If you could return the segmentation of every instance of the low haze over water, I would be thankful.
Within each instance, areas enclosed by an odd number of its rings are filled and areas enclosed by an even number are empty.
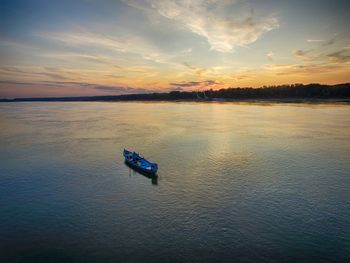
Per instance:
[[[350,262],[350,105],[201,103],[2,103],[0,107],[0,262],[296,262]],[[158,180],[152,180],[129,169],[124,163],[122,152],[124,147],[139,152],[159,165]]]

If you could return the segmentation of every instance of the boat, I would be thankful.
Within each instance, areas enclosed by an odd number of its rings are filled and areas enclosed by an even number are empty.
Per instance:
[[[126,164],[127,164],[132,168],[138,171],[147,175],[151,175],[156,176],[157,171],[158,169],[158,165],[147,160],[139,154],[135,152],[130,151],[126,149],[124,149],[123,154]]]

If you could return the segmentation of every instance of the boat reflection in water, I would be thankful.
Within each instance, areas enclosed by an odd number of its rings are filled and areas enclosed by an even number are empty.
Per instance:
[[[153,174],[145,173],[147,172],[142,172],[142,170],[135,170],[134,167],[127,162],[125,161],[124,163],[130,168],[129,171],[129,176],[131,176],[131,173],[136,174],[140,174],[150,179],[151,179],[152,184],[154,185],[158,185],[158,176]]]

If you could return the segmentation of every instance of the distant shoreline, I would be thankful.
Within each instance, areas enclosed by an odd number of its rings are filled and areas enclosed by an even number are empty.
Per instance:
[[[335,85],[309,84],[305,85],[301,84],[285,85],[256,88],[231,88],[216,90],[194,91],[173,91],[165,93],[152,93],[134,94],[116,95],[94,96],[67,97],[24,98],[0,99],[0,102],[72,102],[87,101],[94,102],[98,101],[113,102],[136,101],[167,101],[206,102],[232,102],[281,103],[350,103],[350,83],[344,83]]]
[[[334,103],[341,104],[350,104],[350,98],[326,99],[322,98],[321,99],[313,98],[294,98],[272,99],[215,99],[201,100],[191,99],[169,100],[147,100],[143,99],[125,100],[113,100],[93,99],[89,99],[85,100],[80,98],[75,99],[73,98],[35,98],[29,99],[0,99],[0,103],[30,102],[119,102],[123,103],[128,102],[188,102],[211,103],[215,102],[218,103],[287,103],[299,103],[322,104],[330,104]]]

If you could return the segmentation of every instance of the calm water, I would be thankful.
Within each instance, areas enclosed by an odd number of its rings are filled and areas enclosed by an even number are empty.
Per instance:
[[[335,262],[350,262],[350,106],[342,105],[273,104],[163,103],[2,103],[0,110],[0,262],[215,262]],[[122,147],[136,150],[159,164],[159,180],[153,180],[132,171],[123,163]]]

